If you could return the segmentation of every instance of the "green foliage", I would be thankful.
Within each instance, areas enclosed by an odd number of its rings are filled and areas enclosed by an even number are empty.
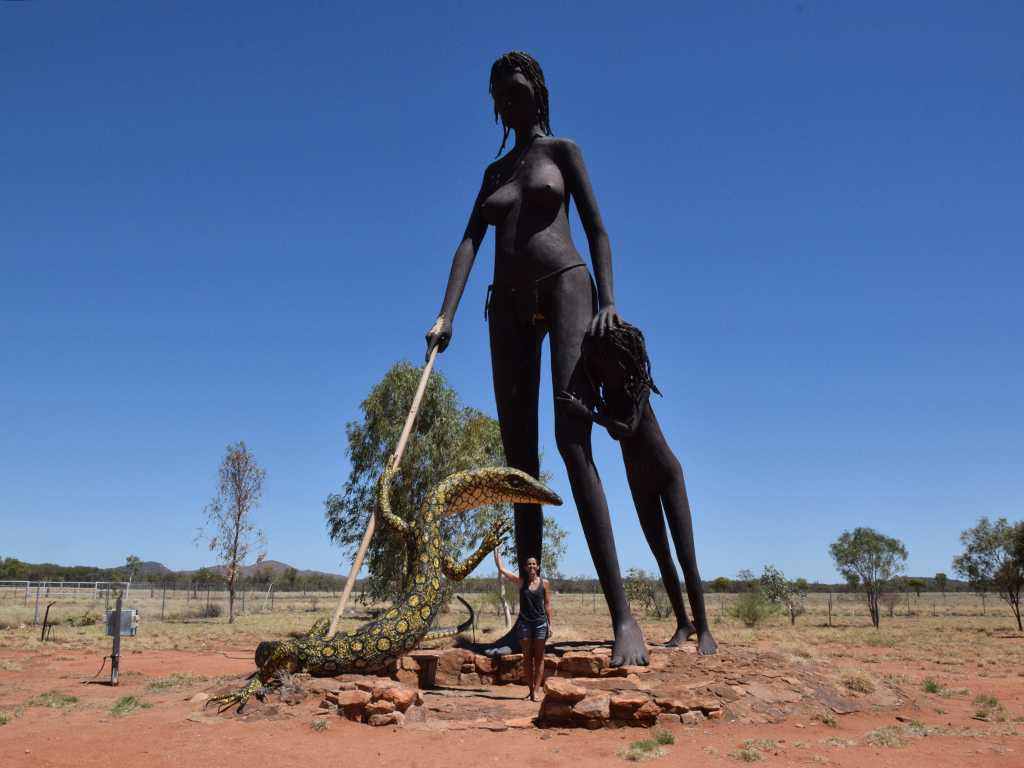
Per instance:
[[[637,762],[659,756],[666,753],[661,746],[662,743],[674,743],[672,742],[659,742],[656,734],[655,738],[636,741],[631,744],[617,753],[622,758],[629,761]]]
[[[664,729],[658,731],[653,734],[653,738],[656,743],[660,745],[667,745],[675,743],[675,736],[670,732]]]
[[[27,706],[64,707],[76,704],[80,701],[79,697],[60,695],[60,691],[51,691],[31,698],[24,703]]]
[[[879,628],[879,598],[885,593],[887,582],[904,571],[907,554],[905,546],[898,540],[866,527],[858,527],[852,532],[846,531],[828,548],[837,569],[851,584],[861,583],[873,625]]]
[[[476,409],[464,406],[453,387],[438,370],[431,374],[391,492],[392,511],[403,520],[410,520],[423,504],[429,491],[439,482],[454,473],[474,468],[506,465],[497,421]],[[325,516],[330,537],[350,557],[355,554],[375,505],[377,480],[394,452],[423,370],[401,360],[374,386],[360,407],[364,419],[346,425],[350,474],[341,494],[332,494],[325,500]],[[403,586],[409,569],[406,550],[400,538],[379,526],[371,541],[366,560],[370,573],[369,600],[390,600]],[[491,523],[499,516],[508,516],[512,505],[496,505],[445,518],[442,528],[443,549],[454,558],[459,558],[476,546]],[[541,563],[544,575],[557,578],[559,558],[564,554],[566,533],[552,521],[545,520],[545,534],[550,546],[543,551]],[[509,566],[515,563],[510,551]]]
[[[708,590],[715,592],[730,592],[733,588],[733,584],[732,580],[726,577],[718,577],[708,584]]]
[[[924,579],[918,578],[910,578],[907,582],[909,589],[913,590],[917,596],[919,598],[922,591],[927,588],[927,583]]]
[[[772,565],[768,565],[759,579],[758,584],[759,591],[770,601],[778,607],[787,611],[791,621],[795,625],[795,616],[805,614],[804,602],[807,596],[805,579],[801,588],[794,582],[787,581],[785,576]]]
[[[140,557],[133,555],[126,557],[125,568],[129,575],[129,582],[133,579],[138,571],[142,561]]]
[[[102,618],[100,615],[92,613],[87,609],[84,613],[76,617],[72,617],[68,619],[69,625],[82,627],[94,625]]]
[[[1020,598],[1024,583],[1024,521],[1012,524],[1002,517],[992,524],[987,517],[981,517],[977,525],[961,532],[960,540],[964,547],[964,552],[953,559],[953,568],[956,573],[966,579],[973,590],[982,594],[989,591],[996,591],[1010,606],[1017,621],[1019,630],[1024,631],[1021,618]]]
[[[768,750],[776,747],[776,742],[771,739],[744,739],[744,747],[761,750]]]
[[[130,713],[138,709],[145,709],[150,708],[154,705],[143,702],[135,695],[125,695],[116,700],[109,710],[109,717],[119,717]]]
[[[778,606],[768,599],[759,588],[749,592],[744,592],[728,610],[731,616],[740,620],[748,627],[752,628],[766,619],[778,610]]]
[[[937,588],[942,592],[944,597],[948,584],[948,576],[944,573],[939,572],[935,576],[935,580]]]
[[[310,727],[314,730],[319,732],[324,731],[329,729],[329,724],[326,718],[321,718],[310,723]]]
[[[633,568],[629,570],[623,584],[626,595],[630,603],[637,603],[647,611],[647,615],[660,619],[668,618],[673,613],[668,597],[661,580],[653,574],[649,574],[645,570]]]
[[[12,557],[0,559],[0,579],[7,580],[28,580],[30,571],[28,564]]]
[[[925,691],[932,694],[942,694],[944,687],[931,678],[927,678],[921,683]]]

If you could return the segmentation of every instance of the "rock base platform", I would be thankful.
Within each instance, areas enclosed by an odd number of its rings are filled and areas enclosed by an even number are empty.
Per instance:
[[[835,669],[826,664],[748,646],[723,645],[716,656],[698,656],[692,644],[676,648],[649,646],[650,666],[610,668],[611,643],[553,643],[545,660],[544,698],[540,703],[522,700],[527,692],[521,654],[489,659],[465,649],[417,652],[375,675],[342,675],[334,679],[293,675],[280,694],[272,694],[266,703],[252,701],[241,711],[220,714],[249,720],[320,713],[374,726],[416,726],[452,729],[477,728],[499,731],[511,728],[602,728],[647,727],[677,723],[695,724],[708,720],[757,724],[782,722],[791,717],[814,718],[842,717],[869,710],[897,710],[905,704],[913,705],[913,696],[893,681],[877,680],[873,693],[852,691],[834,682]],[[238,689],[229,685],[210,694]]]

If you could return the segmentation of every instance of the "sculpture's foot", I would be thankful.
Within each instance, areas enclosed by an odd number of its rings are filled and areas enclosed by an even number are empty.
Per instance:
[[[495,641],[483,650],[483,654],[489,657],[501,656],[519,652],[520,645],[517,636],[517,630],[518,618],[516,622],[513,626],[505,635]]]
[[[716,642],[712,636],[709,630],[703,630],[698,636],[697,654],[702,655],[713,655],[718,653],[718,647]]]
[[[690,621],[685,624],[679,626],[676,632],[666,645],[670,647],[676,647],[684,645],[689,637],[697,633],[696,627]]]
[[[647,666],[649,662],[648,651],[641,630],[631,615],[627,621],[615,628],[615,640],[610,663],[610,667],[631,666]]]

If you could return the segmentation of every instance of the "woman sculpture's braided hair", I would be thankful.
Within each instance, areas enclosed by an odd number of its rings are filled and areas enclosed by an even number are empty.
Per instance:
[[[594,379],[592,362],[598,359],[618,360],[625,374],[625,388],[634,403],[638,403],[645,387],[661,396],[651,377],[651,368],[642,332],[631,324],[621,321],[604,332],[603,337],[587,334],[581,346],[581,357],[590,386],[597,401],[599,411],[607,411],[607,406],[599,383]]]
[[[538,103],[538,113],[540,129],[548,136],[552,135],[549,122],[548,91],[546,87],[543,72],[539,64],[530,54],[519,51],[511,51],[498,58],[492,66],[488,92],[490,93],[495,83],[505,71],[519,71],[530,82]],[[504,150],[510,131],[508,127],[504,127],[503,141],[498,156]],[[497,124],[499,116],[498,106],[496,102],[494,108],[495,121]]]

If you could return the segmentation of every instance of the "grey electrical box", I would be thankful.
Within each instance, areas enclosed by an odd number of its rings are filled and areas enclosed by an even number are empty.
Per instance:
[[[119,632],[115,626],[115,610],[108,610],[106,614],[106,636],[112,636],[118,635],[123,636],[136,636],[139,623],[138,609],[122,609],[121,612]]]

